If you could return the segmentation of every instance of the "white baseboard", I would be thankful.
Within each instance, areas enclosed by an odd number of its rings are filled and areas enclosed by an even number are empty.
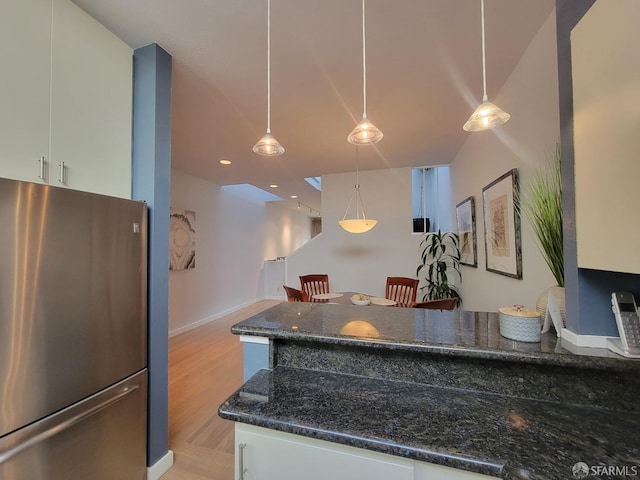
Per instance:
[[[263,299],[262,298],[258,298],[245,303],[231,308],[222,312],[220,312],[213,316],[205,318],[189,324],[169,331],[169,338],[191,330],[209,323],[243,308],[247,307]]]
[[[279,295],[269,295],[264,297],[263,299],[268,300],[275,300],[286,301],[287,298],[286,295],[281,294]]]
[[[601,348],[607,348],[607,340],[609,337],[605,336],[587,335],[583,335],[577,334],[563,327],[561,335],[562,339],[567,341],[572,344],[578,347]]]
[[[147,480],[159,480],[161,476],[169,470],[173,464],[174,460],[172,450],[168,450],[166,454],[158,461],[153,465],[147,468]]]

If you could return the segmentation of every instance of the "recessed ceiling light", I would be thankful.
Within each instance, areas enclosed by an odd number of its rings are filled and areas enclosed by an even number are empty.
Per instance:
[[[291,195],[290,198],[295,199],[299,197],[296,195]]]
[[[276,188],[279,186],[276,184],[271,184],[270,187],[272,188]]]
[[[231,163],[231,161],[226,159],[222,159],[221,161],[220,159],[220,163],[224,165],[230,165]]]

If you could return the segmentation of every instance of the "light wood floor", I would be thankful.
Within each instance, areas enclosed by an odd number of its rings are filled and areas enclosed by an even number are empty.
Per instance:
[[[218,417],[217,412],[218,406],[242,384],[242,349],[238,336],[230,333],[230,326],[280,302],[267,300],[257,303],[202,326],[169,339],[169,447],[174,453],[174,466],[162,476],[161,480],[232,480],[234,472],[234,442],[233,423]]]

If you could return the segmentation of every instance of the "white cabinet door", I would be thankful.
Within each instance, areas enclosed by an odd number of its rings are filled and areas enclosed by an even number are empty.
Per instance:
[[[236,424],[235,436],[236,446],[236,480],[363,480],[413,480],[413,461],[330,443],[243,424]],[[241,463],[244,471],[240,472]]]
[[[640,224],[637,220],[638,200],[638,180],[640,176],[640,146],[638,126],[640,122],[640,51],[640,30],[636,30],[640,12],[640,4],[637,0],[596,2],[571,32],[573,87],[575,170],[575,220],[578,267],[592,269],[636,274],[640,274]]]
[[[131,197],[131,157],[133,65],[133,50],[69,0],[53,0],[51,119],[51,184],[127,198]],[[64,178],[61,177],[61,165],[64,161]]]
[[[497,477],[492,477],[480,474],[427,463],[421,462],[415,462],[415,475],[414,480],[490,480]]]
[[[50,105],[49,101],[50,75],[51,0],[1,0],[0,6],[0,176],[8,178],[39,182],[43,182],[40,178],[39,158],[44,157],[48,162],[49,148],[49,137]],[[46,179],[47,171],[46,167],[43,172]]]

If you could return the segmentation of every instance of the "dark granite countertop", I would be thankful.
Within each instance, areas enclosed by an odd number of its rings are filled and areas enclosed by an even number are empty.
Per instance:
[[[640,474],[640,411],[637,407],[640,361],[626,359],[611,352],[592,349],[588,351],[602,356],[579,355],[564,348],[554,332],[544,334],[540,343],[510,341],[499,334],[499,314],[493,313],[285,302],[233,326],[232,333],[270,338],[273,370],[261,370],[219,407],[220,416],[227,419],[360,448],[509,479],[547,480],[573,478],[572,467],[579,462],[607,467],[633,466]],[[588,478],[626,478],[622,476],[592,475]]]
[[[430,352],[444,355],[547,365],[582,367],[612,371],[640,372],[640,361],[627,359],[607,350],[589,349],[590,355],[578,355],[563,347],[553,330],[542,335],[542,342],[528,343],[510,340],[500,335],[498,314],[489,312],[445,311],[375,306],[360,306],[290,302],[284,302],[233,326],[231,331],[235,334],[266,337],[278,340],[306,341],[396,350]]]
[[[283,367],[272,370],[261,370],[218,408],[222,418],[351,446],[508,479],[548,480],[573,478],[572,467],[578,462],[594,465],[625,467],[640,465],[640,414],[629,413],[623,416],[606,409],[565,404],[433,386],[429,385]],[[588,476],[588,478],[626,478],[622,476]]]

